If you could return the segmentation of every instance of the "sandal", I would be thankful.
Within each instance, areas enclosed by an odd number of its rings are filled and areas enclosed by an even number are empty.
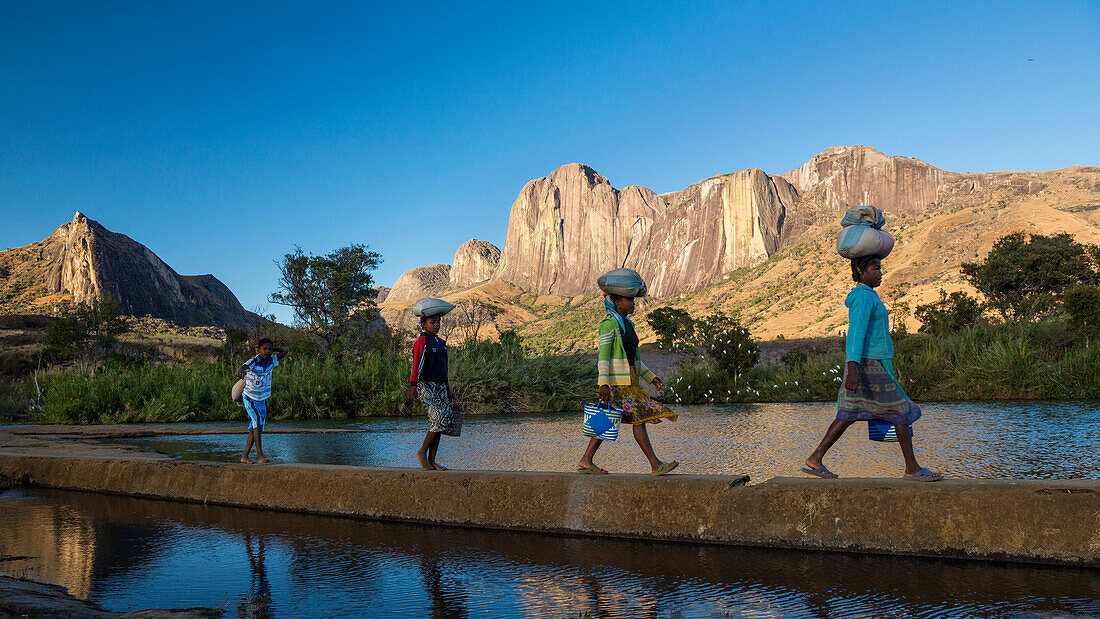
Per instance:
[[[587,467],[581,466],[577,466],[577,472],[581,474],[590,475],[605,475],[609,472],[594,464]]]
[[[663,464],[651,473],[656,476],[661,476],[666,474],[672,471],[678,466],[679,462],[677,461],[670,461]]]
[[[807,474],[826,479],[834,479],[840,477],[828,470],[825,465],[823,465],[814,469],[810,469],[807,467],[802,467],[801,471]]]
[[[903,475],[903,479],[907,480],[923,482],[931,482],[940,481],[944,479],[943,475],[937,472],[932,471],[926,468],[922,468],[916,473],[911,475],[907,474]]]

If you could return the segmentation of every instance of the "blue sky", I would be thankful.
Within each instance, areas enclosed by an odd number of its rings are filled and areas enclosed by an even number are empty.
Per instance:
[[[785,173],[831,145],[868,144],[888,154],[912,156],[952,171],[1049,169],[1100,161],[1100,2],[971,3],[795,2],[380,3],[0,1],[0,250],[43,239],[77,210],[145,244],[182,274],[214,273],[251,309],[261,305],[287,319],[290,313],[265,303],[279,277],[274,261],[296,245],[315,254],[360,241],[384,255],[375,280],[389,286],[406,268],[451,260],[456,247],[472,237],[503,245],[510,205],[525,182],[573,160],[589,164],[619,187],[638,183],[660,192],[677,190],[708,176],[750,167]]]

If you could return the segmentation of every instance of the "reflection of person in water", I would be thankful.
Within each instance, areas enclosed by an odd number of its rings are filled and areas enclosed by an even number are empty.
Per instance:
[[[253,544],[253,534],[245,533],[244,539],[246,552],[249,562],[251,581],[248,599],[243,609],[248,617],[263,618],[274,617],[271,607],[271,590],[264,563],[265,557],[264,541],[262,536],[256,536],[254,549]]]
[[[442,560],[435,553],[428,549],[416,555],[419,568],[428,595],[431,601],[432,617],[437,619],[466,618],[469,614],[466,605],[466,593],[459,583],[452,581],[450,591],[443,580],[441,566]]]

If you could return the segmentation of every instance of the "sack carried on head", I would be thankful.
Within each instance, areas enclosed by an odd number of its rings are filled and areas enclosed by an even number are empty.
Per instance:
[[[894,238],[888,233],[880,229],[885,223],[885,218],[882,211],[873,206],[856,206],[848,209],[841,222],[842,227],[837,240],[837,251],[842,257],[850,259],[873,255],[883,259],[892,251],[894,244]]]
[[[414,315],[418,317],[424,317],[441,316],[445,315],[454,309],[454,305],[440,299],[427,297],[419,300],[414,304],[412,310]]]
[[[644,297],[647,293],[646,285],[639,272],[626,268],[617,268],[599,277],[597,283],[600,289],[606,294],[613,294],[624,297]]]

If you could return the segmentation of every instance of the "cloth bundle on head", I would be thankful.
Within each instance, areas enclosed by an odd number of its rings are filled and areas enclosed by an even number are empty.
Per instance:
[[[597,283],[600,289],[607,295],[615,295],[634,298],[646,296],[647,290],[646,284],[638,272],[627,268],[619,268],[608,272],[598,278]],[[621,332],[626,333],[625,322],[631,322],[629,318],[625,318],[619,314],[609,296],[605,296],[605,308],[609,316],[611,316],[618,322]]]
[[[884,259],[893,249],[894,239],[890,234],[880,229],[886,223],[882,211],[873,206],[862,205],[849,208],[841,222],[842,227],[837,240],[837,251],[842,257],[851,259],[873,255]]]
[[[606,294],[613,294],[625,297],[644,297],[647,293],[647,287],[642,277],[637,271],[626,268],[617,268],[599,277],[597,283],[600,289]]]
[[[429,297],[425,297],[418,300],[413,306],[412,310],[414,315],[418,317],[424,317],[441,316],[445,315],[454,309],[454,305],[443,300]]]

